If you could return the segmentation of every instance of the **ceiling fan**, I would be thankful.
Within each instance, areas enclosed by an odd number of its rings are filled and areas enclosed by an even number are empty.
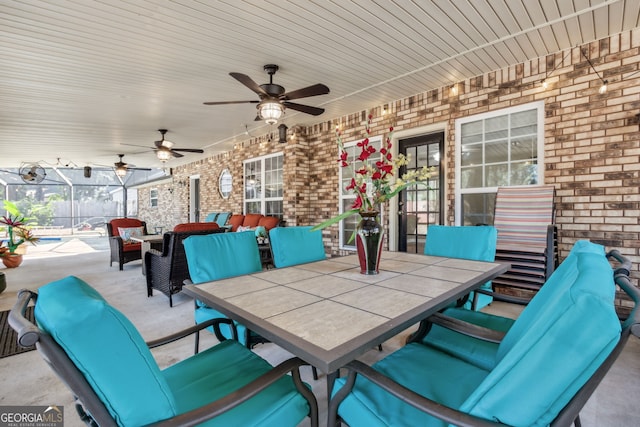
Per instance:
[[[165,162],[173,157],[179,158],[185,156],[179,152],[204,153],[204,150],[200,149],[178,148],[174,148],[174,143],[165,139],[165,134],[167,133],[167,129],[158,129],[162,136],[161,140],[154,142],[155,146],[154,150],[158,159],[163,162]]]
[[[131,165],[126,164],[128,163],[123,162],[123,158],[124,154],[118,154],[119,158],[119,161],[114,163],[115,171],[116,175],[120,177],[124,177],[127,173],[128,170],[137,170],[150,171],[153,169],[147,168],[142,168],[134,167]]]
[[[42,182],[46,176],[45,168],[36,163],[30,164],[23,164],[20,168],[18,173],[21,178],[25,183],[30,184],[38,184]]]
[[[289,92],[285,92],[285,87],[273,83],[273,76],[279,68],[276,64],[268,64],[263,67],[269,76],[269,83],[258,85],[247,75],[233,72],[228,73],[234,78],[259,95],[259,100],[243,101],[234,101],[204,102],[205,105],[217,105],[247,103],[257,103],[258,114],[255,120],[263,120],[268,124],[275,124],[287,108],[316,116],[322,114],[325,110],[321,108],[290,102],[290,100],[320,95],[328,94],[330,90],[325,84],[317,84]]]

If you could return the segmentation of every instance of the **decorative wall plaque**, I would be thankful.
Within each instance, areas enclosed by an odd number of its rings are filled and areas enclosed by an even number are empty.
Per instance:
[[[226,199],[231,195],[232,189],[232,175],[228,169],[224,169],[220,174],[219,179],[219,191],[222,197]]]

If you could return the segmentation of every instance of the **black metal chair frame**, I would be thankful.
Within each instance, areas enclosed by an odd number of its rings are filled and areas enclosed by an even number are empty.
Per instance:
[[[615,282],[635,304],[629,316],[623,320],[620,340],[609,355],[590,378],[559,413],[550,426],[568,426],[573,423],[576,427],[581,427],[579,413],[621,353],[631,334],[640,338],[640,289],[633,285],[629,279],[631,262],[614,249],[606,255],[619,262],[620,266],[613,270]],[[458,426],[503,426],[498,422],[494,422],[467,414],[424,397],[401,385],[367,365],[359,361],[352,361],[344,367],[348,370],[347,382],[330,401],[328,426],[332,427],[341,424],[337,411],[340,404],[353,388],[357,375],[362,375],[397,398],[437,418]],[[499,343],[503,334],[440,314],[437,314],[421,322],[421,328],[429,329],[431,325],[422,325],[422,323],[437,324],[477,338]]]
[[[37,293],[27,290],[21,290],[18,294],[18,299],[9,315],[9,324],[18,334],[18,343],[26,347],[35,345],[42,357],[57,375],[71,390],[76,400],[76,409],[83,422],[90,426],[117,426],[116,422],[88,382],[65,352],[49,334],[39,328],[25,317],[26,308],[32,300],[37,304]],[[232,409],[256,395],[285,375],[291,374],[296,388],[309,403],[311,426],[318,427],[318,411],[316,398],[300,378],[299,367],[308,364],[299,358],[291,358],[275,366],[272,370],[232,393],[206,405],[175,417],[153,424],[157,426],[195,426]],[[213,319],[147,343],[150,349],[174,342],[207,327],[220,323],[219,319]]]

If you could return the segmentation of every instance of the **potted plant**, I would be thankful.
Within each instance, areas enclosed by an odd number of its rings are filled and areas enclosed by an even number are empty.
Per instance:
[[[34,236],[26,224],[27,219],[20,212],[15,204],[5,199],[4,207],[8,214],[5,216],[0,217],[0,223],[3,225],[0,229],[6,231],[7,235],[7,239],[3,239],[0,245],[0,259],[7,268],[14,268],[19,266],[22,262],[22,255],[20,246],[28,242],[34,245],[40,240]]]

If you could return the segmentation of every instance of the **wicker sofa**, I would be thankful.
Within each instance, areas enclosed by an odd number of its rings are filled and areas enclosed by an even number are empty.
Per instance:
[[[267,216],[260,214],[251,213],[249,214],[233,214],[228,220],[226,224],[231,226],[231,231],[235,232],[240,227],[247,227],[254,228],[259,226],[263,226],[268,231],[273,228],[278,226],[280,222],[279,218],[272,216]]]
[[[190,279],[186,257],[182,241],[189,236],[225,232],[215,223],[209,222],[207,223],[191,223],[179,224],[170,232],[164,233],[162,251],[150,250],[145,255],[145,263],[148,297],[152,296],[155,289],[165,294],[169,299],[170,306],[172,307],[173,301],[172,296],[181,291],[185,279]]]

